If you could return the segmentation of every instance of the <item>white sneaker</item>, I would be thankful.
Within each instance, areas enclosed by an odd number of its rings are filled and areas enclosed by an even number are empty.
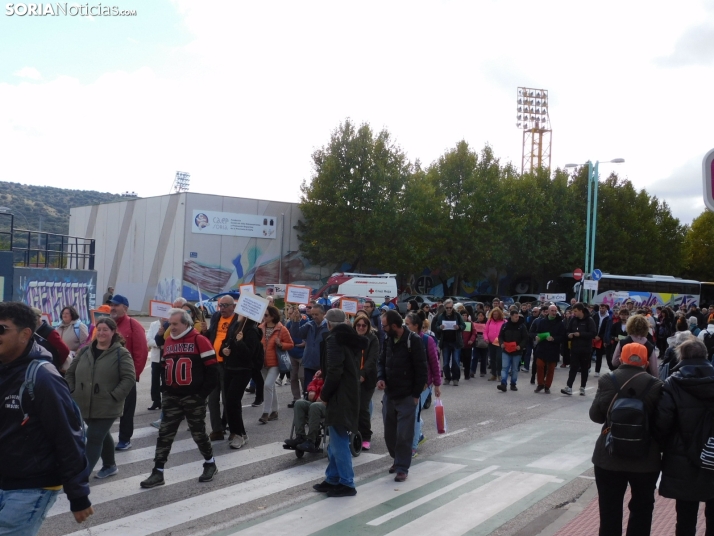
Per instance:
[[[568,395],[572,395],[572,390],[571,388],[566,386],[564,389],[561,389],[561,393]]]
[[[284,378],[282,385],[285,386],[289,385],[290,381],[290,378],[289,380],[286,376],[286,378]]]
[[[598,372],[597,371],[594,375],[594,377],[600,377],[600,373]]]
[[[278,386],[282,386],[283,384],[282,385],[282,381],[279,377],[277,380],[276,378],[275,385]]]
[[[233,440],[229,442],[229,447],[232,449],[236,449],[236,450],[241,448],[246,444],[247,440],[247,434],[246,436],[242,436],[236,435]]]
[[[585,394],[585,387],[580,387],[580,394],[581,396],[585,396],[586,392]]]

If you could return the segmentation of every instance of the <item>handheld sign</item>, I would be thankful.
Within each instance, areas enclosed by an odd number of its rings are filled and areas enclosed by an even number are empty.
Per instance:
[[[312,290],[310,287],[294,285],[287,285],[285,293],[285,302],[292,304],[308,304],[311,296]]]
[[[598,289],[598,281],[586,280],[583,285],[584,290],[590,290],[597,291]]]
[[[247,284],[243,284],[239,285],[239,291],[241,295],[245,293],[246,294],[255,294],[255,287],[254,283],[249,283]]]
[[[258,323],[262,323],[264,319],[263,317],[269,304],[268,300],[252,294],[241,294],[238,301],[235,312],[242,316],[252,319]]]
[[[345,314],[350,315],[355,315],[358,310],[358,300],[351,299],[347,298],[341,298],[341,309]]]
[[[153,300],[150,300],[149,305],[149,316],[165,319],[168,318],[168,311],[173,307],[171,303]]]

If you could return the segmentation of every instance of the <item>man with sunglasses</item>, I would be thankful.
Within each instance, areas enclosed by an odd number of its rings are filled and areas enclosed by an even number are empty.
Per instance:
[[[209,436],[211,441],[223,440],[225,436],[225,422],[227,422],[227,415],[221,415],[221,398],[223,402],[224,412],[227,412],[224,383],[225,375],[221,347],[230,329],[239,318],[235,311],[235,300],[229,294],[220,298],[218,304],[218,311],[212,315],[207,335],[209,340],[212,344],[218,361],[216,365],[219,377],[219,383],[208,396],[208,406],[212,430]],[[256,390],[256,403],[259,397],[262,397],[262,387]]]
[[[51,361],[50,354],[34,342],[35,315],[28,306],[15,302],[2,302],[0,306],[0,396],[3,410],[0,414],[0,534],[35,535],[39,530],[44,518],[63,488],[76,521],[81,523],[93,514],[89,496],[88,478],[91,471],[86,458],[81,418],[74,411],[68,386],[51,363],[37,368],[32,391],[28,390],[25,378],[28,367],[34,360]]]

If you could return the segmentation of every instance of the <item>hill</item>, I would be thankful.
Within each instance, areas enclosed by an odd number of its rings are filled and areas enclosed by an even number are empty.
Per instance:
[[[0,211],[5,208],[15,215],[15,227],[34,231],[41,230],[45,232],[60,234],[68,234],[69,226],[70,208],[87,205],[117,201],[127,199],[121,195],[104,192],[66,189],[47,186],[38,186],[0,181]]]

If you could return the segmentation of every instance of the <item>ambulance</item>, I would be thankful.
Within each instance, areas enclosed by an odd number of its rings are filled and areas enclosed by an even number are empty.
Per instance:
[[[316,299],[326,292],[328,296],[337,295],[369,299],[373,300],[377,306],[381,305],[387,298],[391,301],[396,300],[397,294],[396,274],[333,273],[324,286],[314,292],[313,295]]]

